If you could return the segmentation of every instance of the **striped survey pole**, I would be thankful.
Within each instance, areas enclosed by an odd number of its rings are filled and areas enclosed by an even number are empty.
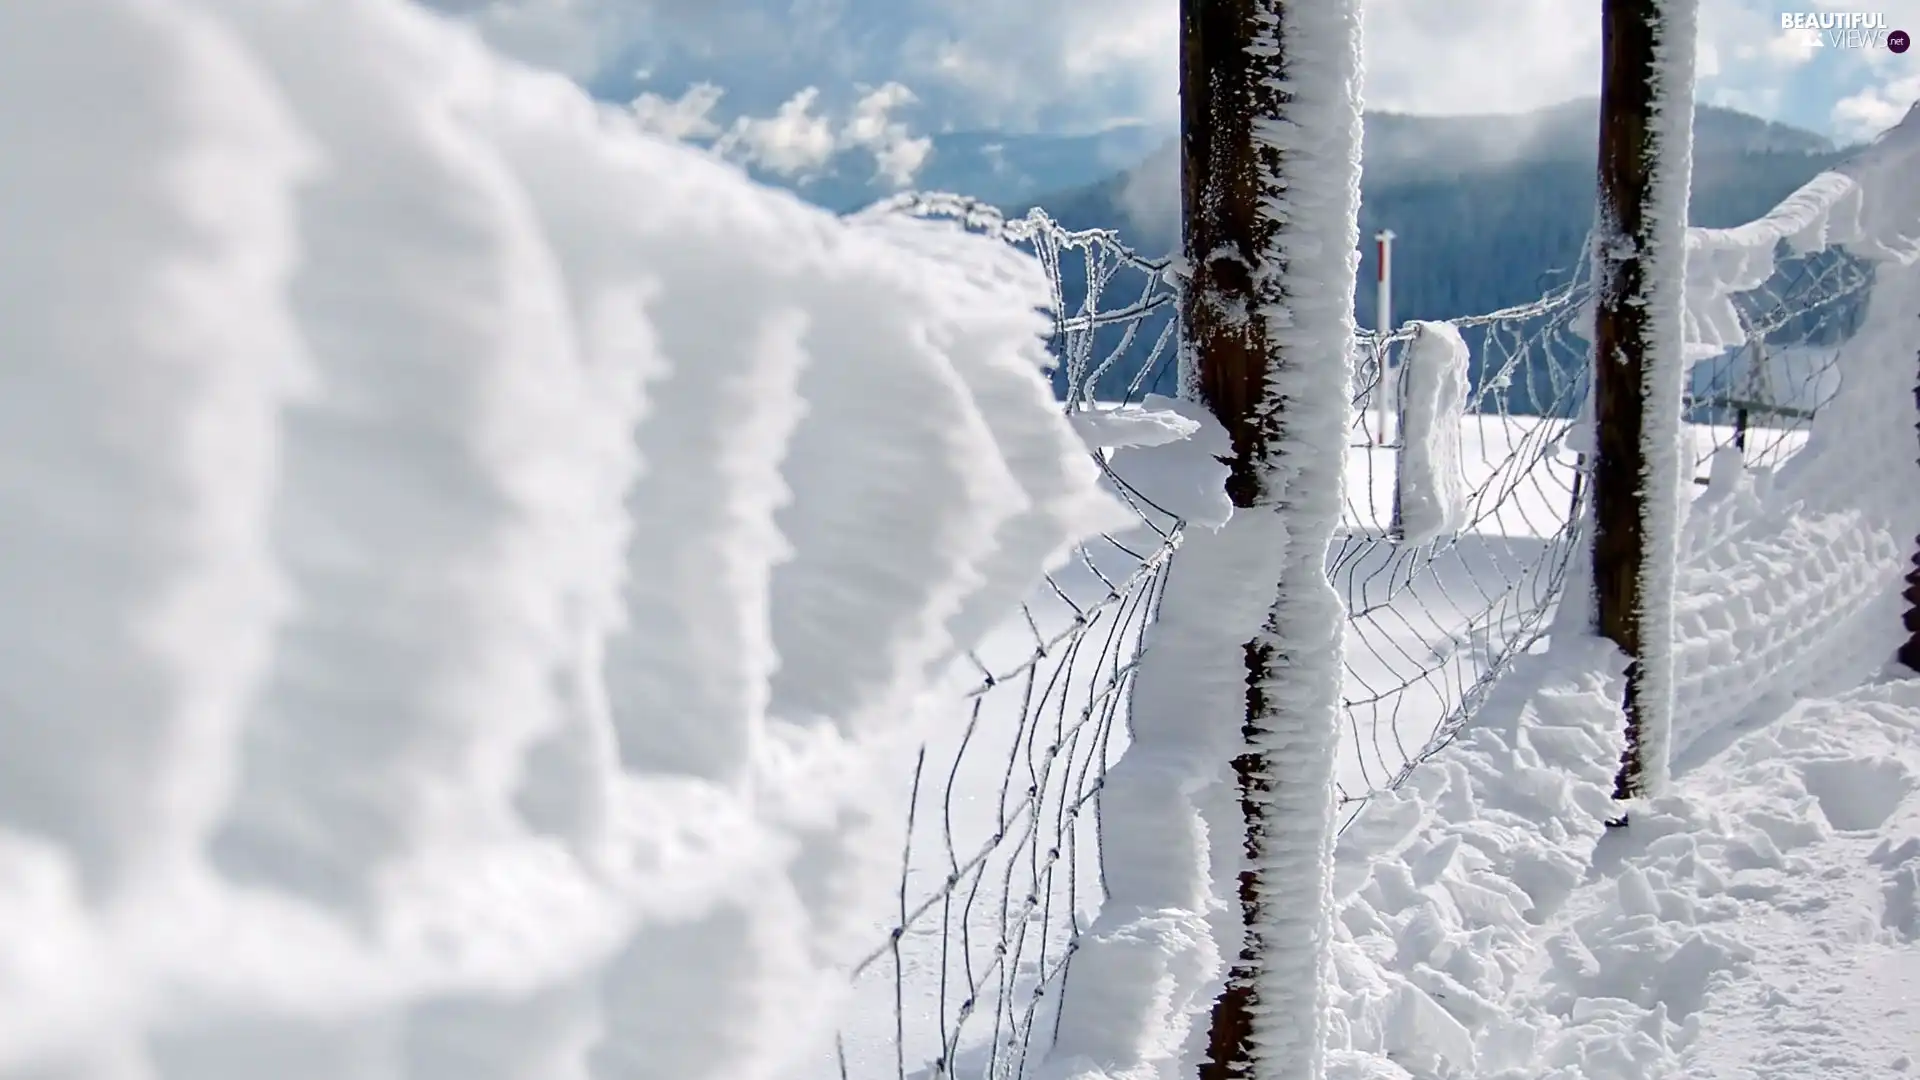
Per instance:
[[[1397,373],[1388,365],[1389,351],[1385,343],[1394,326],[1392,315],[1392,244],[1395,234],[1390,230],[1383,229],[1376,233],[1377,255],[1377,293],[1376,318],[1378,382],[1374,397],[1378,420],[1375,426],[1376,444],[1385,445],[1388,441],[1389,425],[1396,419],[1397,391]]]

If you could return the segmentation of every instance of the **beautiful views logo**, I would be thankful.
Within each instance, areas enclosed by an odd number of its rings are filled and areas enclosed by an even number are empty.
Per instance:
[[[1802,38],[1808,46],[1818,48],[1859,49],[1883,49],[1898,54],[1904,53],[1911,47],[1911,36],[1907,31],[1890,27],[1886,14],[1867,12],[1805,11],[1801,12],[1783,12],[1780,16],[1781,29]]]

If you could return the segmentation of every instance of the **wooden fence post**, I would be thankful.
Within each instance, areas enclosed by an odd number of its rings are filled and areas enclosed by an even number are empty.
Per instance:
[[[1656,791],[1665,783],[1671,716],[1671,604],[1676,537],[1671,534],[1681,492],[1677,456],[1681,451],[1680,383],[1684,373],[1680,350],[1687,195],[1691,161],[1689,139],[1675,135],[1691,131],[1694,32],[1697,0],[1604,0],[1593,352],[1596,451],[1592,474],[1594,509],[1593,552],[1594,630],[1619,646],[1629,661],[1624,702],[1627,744],[1617,776],[1615,797],[1627,801]],[[1674,122],[1670,110],[1685,110],[1685,125]]]
[[[1181,305],[1182,345],[1197,394],[1232,439],[1226,490],[1237,515],[1284,514],[1289,523],[1278,582],[1246,581],[1246,589],[1274,588],[1265,630],[1244,645],[1246,703],[1240,748],[1232,764],[1244,831],[1244,863],[1237,882],[1241,940],[1219,942],[1231,970],[1213,1013],[1200,1080],[1234,1080],[1268,1073],[1304,1078],[1321,1075],[1334,803],[1332,772],[1337,735],[1343,611],[1326,575],[1326,556],[1340,508],[1340,485],[1350,413],[1354,290],[1357,267],[1359,19],[1347,0],[1181,0],[1183,254],[1190,276]],[[1324,252],[1354,254],[1342,271]]]
[[[1259,321],[1232,317],[1231,307],[1255,311],[1278,298],[1259,295],[1254,267],[1273,241],[1276,226],[1260,214],[1261,172],[1253,129],[1253,115],[1275,111],[1275,97],[1248,52],[1260,0],[1181,0],[1181,43],[1183,254],[1193,275],[1181,305],[1183,347],[1191,351],[1198,393],[1231,437],[1234,453],[1226,488],[1237,513],[1250,511],[1259,503],[1272,430],[1259,414],[1270,364],[1270,340]],[[1201,1080],[1223,1080],[1250,1075],[1256,1008],[1251,932],[1259,917],[1259,881],[1251,870],[1238,883],[1245,939],[1236,951],[1228,941],[1219,944],[1233,966],[1213,1014],[1208,1059],[1200,1065]],[[1245,842],[1249,862],[1257,858],[1259,812],[1249,797],[1264,766],[1258,754],[1244,754],[1233,762],[1247,824]],[[1267,710],[1260,688],[1269,657],[1249,642],[1248,718]]]
[[[1903,614],[1903,623],[1910,636],[1898,650],[1898,660],[1911,671],[1920,672],[1920,537],[1916,537],[1914,553],[1903,596],[1907,606]],[[1916,350],[1916,379],[1915,394],[1916,412],[1920,415],[1920,350]],[[1916,432],[1920,434],[1920,419],[1916,419]]]

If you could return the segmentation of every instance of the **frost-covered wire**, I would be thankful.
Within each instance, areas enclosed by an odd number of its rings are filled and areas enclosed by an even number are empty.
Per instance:
[[[983,651],[964,658],[955,672],[966,713],[954,731],[927,743],[912,763],[910,821],[893,917],[858,958],[853,1019],[842,1035],[837,1074],[847,1080],[1011,1080],[1032,1075],[1052,1040],[1059,999],[1071,990],[1076,945],[1102,902],[1100,807],[1106,772],[1128,743],[1128,710],[1143,628],[1154,618],[1183,522],[1123,481],[1095,454],[1115,491],[1141,515],[1141,529],[1081,548]],[[1343,828],[1373,796],[1398,786],[1453,739],[1516,658],[1541,644],[1567,577],[1581,509],[1590,291],[1586,257],[1537,301],[1451,321],[1471,350],[1459,459],[1466,507],[1461,529],[1418,545],[1396,539],[1392,509],[1398,430],[1375,431],[1382,364],[1402,364],[1417,331],[1358,332],[1345,513],[1327,567],[1348,608],[1338,789]],[[1740,445],[1750,466],[1776,466],[1798,449],[1811,416],[1836,392],[1838,348],[1859,325],[1873,267],[1834,249],[1780,253],[1766,282],[1733,297],[1747,344],[1693,364],[1685,407],[1702,472],[1716,448]],[[915,193],[865,212],[955,221],[1036,255],[1054,285],[1056,388],[1067,411],[1139,401],[1148,391],[1173,392],[1178,268],[1130,250],[1112,230],[1067,230],[1039,210],[1013,219],[976,200]]]
[[[1394,541],[1391,501],[1396,445],[1378,446],[1377,413],[1359,408],[1349,464],[1349,528],[1335,555],[1331,573],[1346,593],[1350,621],[1345,698],[1348,740],[1342,749],[1341,796],[1348,822],[1370,796],[1395,787],[1452,740],[1514,658],[1535,647],[1545,634],[1567,573],[1581,499],[1587,371],[1588,260],[1583,256],[1574,277],[1533,303],[1454,321],[1474,350],[1460,463],[1469,487],[1467,524],[1456,534],[1416,547]],[[1684,408],[1701,486],[1716,450],[1737,449],[1749,467],[1779,467],[1803,445],[1813,416],[1839,389],[1839,349],[1859,327],[1874,274],[1872,264],[1834,248],[1797,253],[1782,249],[1764,283],[1732,296],[1745,343],[1691,365]],[[1363,336],[1357,403],[1368,401],[1380,386],[1380,362],[1399,363],[1416,330],[1410,327],[1382,337]]]
[[[1098,823],[1105,772],[1126,742],[1126,713],[1143,629],[1152,618],[1183,526],[1179,518],[1121,479],[1094,453],[1112,490],[1140,516],[1139,528],[1081,546],[982,648],[958,660],[954,674],[964,713],[953,731],[938,734],[916,754],[909,783],[909,817],[893,920],[855,962],[853,1021],[842,1031],[835,1059],[839,1075],[850,1080],[958,1076],[976,1080],[1023,1077],[1051,1045],[1057,1004],[1070,979],[1075,944],[1103,900]],[[1056,386],[1067,411],[1140,398],[1153,372],[1171,363],[1173,293],[1164,263],[1138,257],[1108,231],[1067,232],[1040,212],[1010,220],[981,203],[953,196],[915,194],[866,211],[943,220],[1004,240],[1037,256],[1054,281]],[[1113,393],[1094,392],[1125,360],[1142,371]]]
[[[1804,445],[1813,415],[1839,391],[1839,349],[1860,327],[1875,274],[1873,263],[1835,248],[1799,255],[1784,252],[1776,258],[1774,275],[1759,287],[1732,297],[1744,333],[1742,342],[1694,365],[1686,390],[1687,420],[1712,433],[1695,447],[1698,482],[1704,484],[1707,462],[1717,450],[1735,450],[1749,467],[1779,467]]]

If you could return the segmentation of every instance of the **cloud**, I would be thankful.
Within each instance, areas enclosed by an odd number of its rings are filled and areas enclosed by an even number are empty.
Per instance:
[[[680,98],[669,98],[653,93],[643,93],[631,103],[630,108],[643,129],[676,141],[701,142],[719,137],[723,130],[713,116],[725,92],[713,84],[701,83],[690,87]]]
[[[1418,113],[1476,113],[1525,111],[1594,92],[1597,79],[1600,29],[1596,4],[1559,0],[1478,0],[1474,2],[1435,3],[1430,0],[1376,0],[1365,7],[1367,79],[1364,93],[1371,108]]]
[[[895,110],[914,104],[918,99],[906,87],[897,83],[889,83],[871,92],[856,103],[851,118],[841,133],[841,143],[871,151],[876,159],[877,175],[898,187],[905,187],[926,161],[933,147],[930,139],[912,136],[907,126],[891,118]]]
[[[891,82],[863,94],[839,123],[821,110],[821,93],[816,87],[803,88],[767,116],[740,116],[723,125],[716,116],[725,91],[712,83],[696,83],[676,99],[648,91],[633,99],[629,108],[643,129],[665,137],[706,146],[722,157],[790,179],[806,179],[826,168],[841,153],[863,150],[874,158],[876,176],[898,187],[908,186],[931,152],[931,141],[915,135],[892,114],[917,100],[906,86]]]
[[[1901,78],[1897,78],[1867,87],[1838,101],[1833,108],[1834,127],[1846,138],[1855,141],[1867,140],[1897,123],[1920,97],[1920,70]]]
[[[1853,76],[1840,84],[1846,91],[1832,106],[1831,118],[1836,132],[1850,140],[1867,140],[1899,121],[1920,97],[1920,55],[1910,51],[1902,56],[1882,48],[1869,50],[1824,50]],[[1920,33],[1920,0],[1880,0],[1889,18],[1889,29],[1904,29],[1911,35]]]
[[[856,108],[854,86],[912,85],[936,126],[1013,129],[1092,128],[1127,119],[1171,125],[1177,120],[1177,0],[590,0],[428,0],[474,21],[497,46],[608,86],[640,66],[681,87],[708,80],[728,87],[729,96],[765,113],[807,87],[819,87],[816,108]],[[1367,99],[1371,107],[1418,113],[1521,112],[1596,92],[1601,38],[1597,3],[1582,0],[1367,0]],[[1849,126],[1901,93],[1915,63],[1891,69],[1811,47],[1805,36],[1780,31],[1776,0],[1701,0],[1700,93],[1706,101],[1768,103],[1800,122]],[[1850,62],[1858,72],[1797,83],[1794,95],[1774,92],[1793,72]],[[1868,7],[1920,28],[1920,0],[1878,0]],[[1807,6],[1859,8],[1855,0],[1801,0]]]
[[[1128,173],[1119,193],[1118,205],[1146,243],[1175,244],[1179,239],[1182,208],[1180,163],[1176,146],[1170,145],[1155,153]]]
[[[743,159],[785,177],[799,177],[818,171],[831,160],[838,143],[832,124],[814,111],[819,96],[816,88],[806,88],[783,105],[771,118],[739,118],[715,147],[725,156]]]
[[[1052,119],[1089,126],[1126,118],[1171,123],[1177,119],[1178,53],[1178,2],[1171,0],[869,0],[875,5],[894,2],[901,8],[926,8],[926,26],[911,37],[904,60],[956,92],[983,118],[994,118],[1009,126],[1030,126]]]

